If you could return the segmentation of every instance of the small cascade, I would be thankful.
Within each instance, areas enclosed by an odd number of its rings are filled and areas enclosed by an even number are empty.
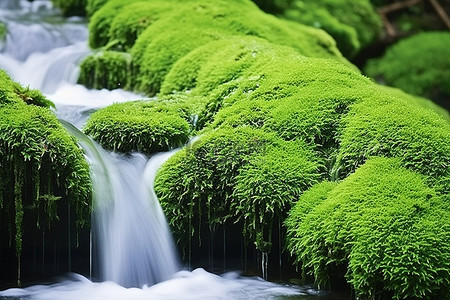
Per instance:
[[[126,287],[141,287],[145,285],[151,285],[171,278],[179,269],[178,259],[168,225],[153,189],[153,182],[157,169],[171,153],[155,156],[147,162],[147,158],[141,154],[133,154],[126,156],[111,153],[104,150],[96,143],[65,121],[64,123],[71,133],[79,139],[91,166],[91,177],[93,181],[94,199],[94,219],[95,229],[94,234],[99,244],[100,272],[102,280],[112,281]]]

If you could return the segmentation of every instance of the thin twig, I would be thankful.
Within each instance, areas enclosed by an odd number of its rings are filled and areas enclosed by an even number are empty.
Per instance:
[[[441,19],[445,24],[450,31],[450,21],[449,17],[438,1],[434,0],[429,0],[429,1]]]

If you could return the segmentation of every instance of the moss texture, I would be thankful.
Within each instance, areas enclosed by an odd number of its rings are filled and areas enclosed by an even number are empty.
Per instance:
[[[158,92],[163,81],[173,64],[191,51],[209,42],[229,37],[250,35],[263,38],[274,43],[293,47],[300,53],[309,56],[334,58],[346,62],[335,46],[334,40],[323,31],[291,22],[278,19],[262,12],[252,3],[244,0],[226,1],[218,1],[207,3],[200,1],[153,1],[149,2],[110,0],[95,12],[90,21],[90,45],[94,48],[104,47],[124,51],[130,50],[133,68],[131,88],[152,96]]]
[[[36,218],[37,222],[36,226],[40,228],[54,226],[58,217],[58,208],[70,205],[75,213],[78,226],[82,226],[90,221],[90,200],[91,190],[88,165],[84,159],[82,151],[48,108],[52,103],[46,99],[38,91],[24,88],[12,81],[5,72],[0,70],[0,214],[9,226],[10,234],[15,237],[13,245],[16,249],[20,274],[20,260],[23,236],[23,218]]]
[[[84,59],[80,66],[80,75],[78,79],[78,83],[82,84],[89,88],[99,89],[104,88],[109,89],[126,88],[129,82],[130,70],[130,58],[128,54],[122,52],[112,51],[102,51],[91,55]]]
[[[445,97],[450,100],[450,49],[448,46],[450,42],[450,33],[446,32],[427,32],[418,34],[400,41],[389,48],[383,57],[369,61],[365,69],[366,73],[374,78],[379,80],[388,85],[396,87],[412,94],[433,98]]]
[[[243,223],[243,234],[256,244],[257,248],[264,252],[271,252],[271,231],[274,218],[284,216],[291,204],[302,192],[319,179],[319,163],[308,145],[299,140],[288,142],[271,133],[248,127],[233,128],[224,127],[217,130],[208,132],[197,141],[171,157],[160,171],[155,183],[155,191],[159,195],[161,204],[173,229],[175,234],[184,247],[188,246],[192,235],[199,234],[201,223],[207,223],[211,227],[239,221]]]
[[[283,12],[282,16],[289,19],[311,26],[325,30],[328,33],[336,40],[339,50],[347,57],[351,58],[361,49],[373,42],[381,33],[382,24],[378,15],[369,0],[359,0],[355,1],[349,0],[344,1],[338,0],[303,0],[299,1],[292,1],[291,5]]]
[[[85,133],[90,135],[107,149],[126,153],[134,151],[151,154],[155,152],[164,151],[184,145],[188,140],[191,129],[190,123],[191,119],[189,108],[176,101],[137,101],[135,102],[117,103],[102,109],[96,112],[91,116],[84,129]]]
[[[343,120],[343,129],[340,136],[340,147],[334,171],[340,173],[340,178],[345,177],[352,172],[370,156],[400,157],[405,167],[429,176],[434,183],[442,186],[443,191],[450,189],[450,171],[448,167],[450,163],[450,124],[430,110],[424,109],[407,101],[407,99],[397,98],[381,91],[377,96],[354,105],[351,111]]]
[[[321,286],[326,285],[330,278],[330,274],[342,273],[352,285],[357,296],[364,296],[374,299],[404,299],[409,298],[448,299],[447,291],[450,285],[450,275],[449,250],[450,241],[448,201],[440,196],[435,190],[427,185],[426,177],[403,168],[399,159],[371,158],[350,176],[338,184],[323,183],[311,189],[300,198],[286,222],[288,229],[288,247],[297,259],[305,273],[311,274]]]

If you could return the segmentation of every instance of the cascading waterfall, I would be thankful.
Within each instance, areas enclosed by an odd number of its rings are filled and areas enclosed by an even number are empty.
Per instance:
[[[94,213],[95,235],[99,244],[99,254],[101,279],[115,282],[126,287],[150,285],[169,279],[179,270],[179,266],[176,252],[165,217],[151,185],[159,166],[171,153],[155,156],[149,160],[142,154],[133,154],[126,156],[110,153],[104,150],[97,144],[69,123],[64,122],[66,127],[79,139],[82,146],[90,163],[94,190]]]
[[[166,220],[152,188],[157,169],[173,152],[156,155],[149,160],[142,154],[117,155],[106,151],[78,130],[94,110],[112,103],[144,98],[138,95],[120,90],[90,90],[75,84],[80,60],[88,54],[86,25],[78,18],[54,22],[55,14],[50,1],[37,0],[33,2],[12,0],[0,0],[0,20],[7,24],[8,32],[5,45],[0,48],[0,68],[6,70],[13,79],[25,85],[42,90],[57,106],[56,112],[59,118],[66,121],[65,126],[80,142],[90,163],[94,190],[93,238],[99,261],[102,282],[95,283],[80,275],[72,274],[69,279],[47,286],[34,286],[29,288],[0,291],[0,298],[17,299],[167,299],[255,299],[318,294],[310,289],[275,284],[256,278],[242,278],[236,273],[228,273],[221,276],[214,275],[201,269],[177,272],[179,265],[176,253]],[[54,18],[51,25],[42,21],[42,16]],[[142,287],[129,289],[124,287]]]

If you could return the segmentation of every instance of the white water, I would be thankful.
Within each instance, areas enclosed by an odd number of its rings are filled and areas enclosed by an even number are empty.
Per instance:
[[[275,297],[312,294],[299,288],[271,283],[258,278],[242,278],[236,273],[229,273],[219,276],[198,269],[191,272],[179,271],[179,265],[166,221],[152,188],[152,184],[158,167],[171,153],[158,155],[149,160],[144,155],[136,154],[125,156],[107,152],[85,137],[80,137],[89,162],[94,186],[95,217],[93,221],[94,236],[101,245],[99,252],[102,282],[95,283],[80,275],[74,274],[58,283],[35,286],[23,289],[10,289],[0,293],[0,297],[27,299],[236,299],[267,299]],[[75,83],[79,72],[77,66],[83,57],[88,54],[86,25],[76,19],[57,25],[43,22],[40,18],[52,16],[54,12],[49,1],[12,1],[0,0],[0,20],[6,23],[9,31],[7,39],[0,55],[0,68],[7,70],[13,79],[31,87],[40,89],[56,104],[58,117],[80,128],[92,110],[117,102],[139,99],[143,97],[126,91],[89,90]],[[140,288],[125,288],[133,286]]]

